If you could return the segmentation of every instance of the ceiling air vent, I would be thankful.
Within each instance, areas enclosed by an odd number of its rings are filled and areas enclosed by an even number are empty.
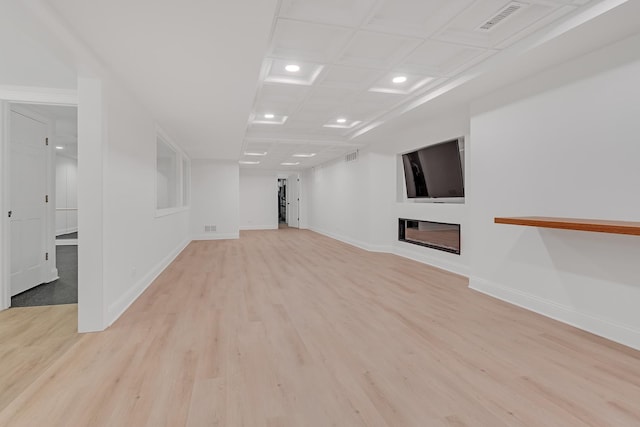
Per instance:
[[[358,150],[354,151],[345,155],[345,162],[349,162],[357,160],[358,156]]]
[[[484,22],[478,29],[482,31],[487,31],[492,30],[496,26],[517,12],[521,9],[525,7],[525,4],[517,2],[511,2],[505,7],[492,17]]]

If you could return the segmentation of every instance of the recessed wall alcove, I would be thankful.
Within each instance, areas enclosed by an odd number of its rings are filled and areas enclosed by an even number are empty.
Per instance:
[[[460,224],[445,223],[412,219],[399,218],[398,227],[398,240],[409,243],[427,247],[460,255]]]

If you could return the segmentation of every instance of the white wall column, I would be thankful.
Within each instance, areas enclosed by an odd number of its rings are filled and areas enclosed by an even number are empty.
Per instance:
[[[89,78],[78,78],[78,227],[79,231],[78,244],[78,332],[102,331],[106,325],[105,317],[103,263],[103,224],[104,176],[103,171],[106,145],[104,104],[102,83],[99,79]]]

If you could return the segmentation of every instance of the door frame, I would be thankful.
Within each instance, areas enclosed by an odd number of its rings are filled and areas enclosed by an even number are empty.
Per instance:
[[[16,103],[25,104],[34,104],[78,107],[78,101],[77,90],[67,90],[10,86],[0,86],[0,188],[1,192],[0,201],[0,214],[3,218],[0,222],[0,311],[9,308],[11,300],[10,277],[10,224],[8,216],[10,201],[9,195],[10,187],[9,164],[9,155],[10,151],[8,126],[10,118],[10,104]]]
[[[300,172],[293,172],[288,175],[286,179],[287,190],[286,194],[287,202],[287,210],[286,214],[287,218],[287,226],[294,228],[300,228],[300,203],[301,183]],[[291,210],[291,204],[289,201],[289,195],[291,190],[295,190],[295,205],[297,210],[294,214]],[[290,224],[290,215],[295,215],[296,219],[296,224],[298,225],[292,227]],[[296,180],[292,180],[294,176]]]

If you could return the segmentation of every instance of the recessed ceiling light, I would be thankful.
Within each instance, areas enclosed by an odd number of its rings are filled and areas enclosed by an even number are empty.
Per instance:
[[[297,165],[300,163],[298,162],[284,162],[280,164],[286,166],[292,166]]]
[[[260,163],[259,161],[247,161],[241,160],[240,159],[239,164],[248,165],[256,165]]]
[[[285,66],[285,69],[286,71],[294,73],[300,71],[300,66],[296,64],[289,64]]]
[[[244,152],[244,155],[251,156],[263,156],[267,155],[267,152]]]
[[[309,158],[314,156],[317,154],[315,153],[296,153],[298,154],[293,154],[293,157],[305,158]]]
[[[58,150],[62,150],[65,148],[62,146],[56,146],[55,148]]]
[[[398,84],[403,83],[407,81],[407,77],[405,76],[397,76],[392,79],[392,81],[393,83]]]
[[[268,114],[264,114],[264,118],[268,119],[272,119],[276,116],[275,115],[271,113],[266,113]]]
[[[338,118],[336,121],[336,122],[341,124],[346,123],[347,120],[344,118]]]

